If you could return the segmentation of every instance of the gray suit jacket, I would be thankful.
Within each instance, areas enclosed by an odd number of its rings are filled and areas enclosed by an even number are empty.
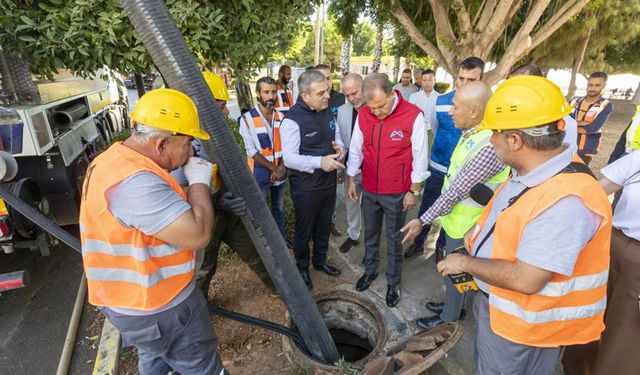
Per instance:
[[[353,111],[353,106],[348,102],[347,102],[338,108],[337,118],[337,122],[340,129],[340,134],[345,148],[345,152],[348,152],[351,140],[352,119]]]

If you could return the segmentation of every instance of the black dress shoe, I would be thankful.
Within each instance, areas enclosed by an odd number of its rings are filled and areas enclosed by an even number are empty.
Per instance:
[[[363,291],[367,290],[370,286],[371,283],[376,279],[378,275],[377,273],[372,274],[368,274],[366,273],[357,281],[356,286],[356,290],[359,291]]]
[[[313,289],[313,285],[309,274],[307,270],[300,270],[300,273],[303,280],[306,286],[309,290],[312,290]]]
[[[432,302],[427,302],[425,306],[428,311],[433,313],[437,316],[439,316],[442,312],[444,307],[444,303]],[[463,308],[460,313],[459,320],[462,321],[466,318],[466,310],[467,309]]]
[[[389,285],[387,290],[386,299],[386,303],[388,307],[394,307],[398,304],[401,295],[400,286],[398,285],[393,286]]]
[[[313,268],[316,270],[321,271],[331,276],[338,276],[342,273],[341,272],[338,268],[334,266],[329,263],[325,262],[326,263],[319,265],[315,265],[314,263]]]
[[[432,329],[437,326],[444,323],[439,317],[440,316],[434,316],[436,317],[422,318],[417,319],[416,323],[419,328],[424,330],[428,330]]]
[[[414,243],[412,243],[407,249],[404,253],[404,258],[409,258],[418,253],[422,253],[423,252],[423,248],[422,246],[418,246]]]
[[[354,240],[348,237],[344,242],[339,248],[339,251],[342,253],[346,253],[354,246],[356,246],[360,244],[359,240]]]
[[[335,237],[339,237],[343,234],[342,233],[334,224],[331,224],[331,235],[333,235]]]
[[[430,301],[425,304],[426,309],[435,314],[439,314],[442,313],[444,307],[444,303],[440,302],[434,302]]]

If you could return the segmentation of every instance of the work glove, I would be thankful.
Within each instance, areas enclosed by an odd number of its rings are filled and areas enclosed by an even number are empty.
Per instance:
[[[204,159],[196,157],[190,157],[186,164],[183,167],[184,175],[188,182],[189,186],[200,183],[205,184],[210,187],[211,187],[212,180],[214,171],[214,165]]]
[[[227,191],[220,196],[218,201],[218,205],[221,210],[229,212],[237,216],[241,216],[245,214],[247,208],[246,203],[242,197],[234,197],[232,192]]]

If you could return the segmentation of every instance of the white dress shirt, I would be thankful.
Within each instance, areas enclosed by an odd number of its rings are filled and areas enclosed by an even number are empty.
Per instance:
[[[303,172],[313,173],[315,169],[321,169],[321,156],[302,155],[299,153],[300,143],[300,129],[297,123],[289,118],[285,118],[281,123],[280,130],[282,145],[282,150],[283,160],[285,167]],[[335,132],[335,142],[344,147],[341,137],[339,126],[336,121]]]
[[[428,153],[427,132],[423,114],[419,113],[414,122],[411,138],[412,150],[412,166],[411,179],[412,183],[422,183],[431,174],[428,170]],[[363,158],[363,146],[364,138],[359,125],[360,116],[357,117],[353,132],[349,148],[349,155],[347,165],[347,175],[351,176],[355,176],[359,173]],[[395,111],[398,101],[397,94],[394,94],[394,102],[391,112]]]
[[[426,130],[431,130],[431,124],[435,123],[436,109],[436,102],[437,98],[440,94],[436,91],[432,90],[428,96],[424,91],[425,90],[421,90],[413,94],[409,97],[409,102],[417,106],[422,110],[426,125]]]

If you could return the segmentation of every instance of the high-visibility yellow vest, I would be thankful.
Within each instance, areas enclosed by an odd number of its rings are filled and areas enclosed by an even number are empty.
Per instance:
[[[486,147],[492,147],[490,143],[490,138],[493,133],[489,130],[483,130],[474,133],[469,136],[462,136],[453,152],[448,170],[444,180],[443,188],[443,192],[447,191],[460,172],[480,151]],[[467,231],[475,225],[484,208],[469,197],[466,198],[454,205],[450,213],[441,217],[441,224],[448,236],[455,239],[462,238]],[[501,171],[489,179],[485,184],[493,190],[494,190],[507,179],[510,170],[508,166]]]

